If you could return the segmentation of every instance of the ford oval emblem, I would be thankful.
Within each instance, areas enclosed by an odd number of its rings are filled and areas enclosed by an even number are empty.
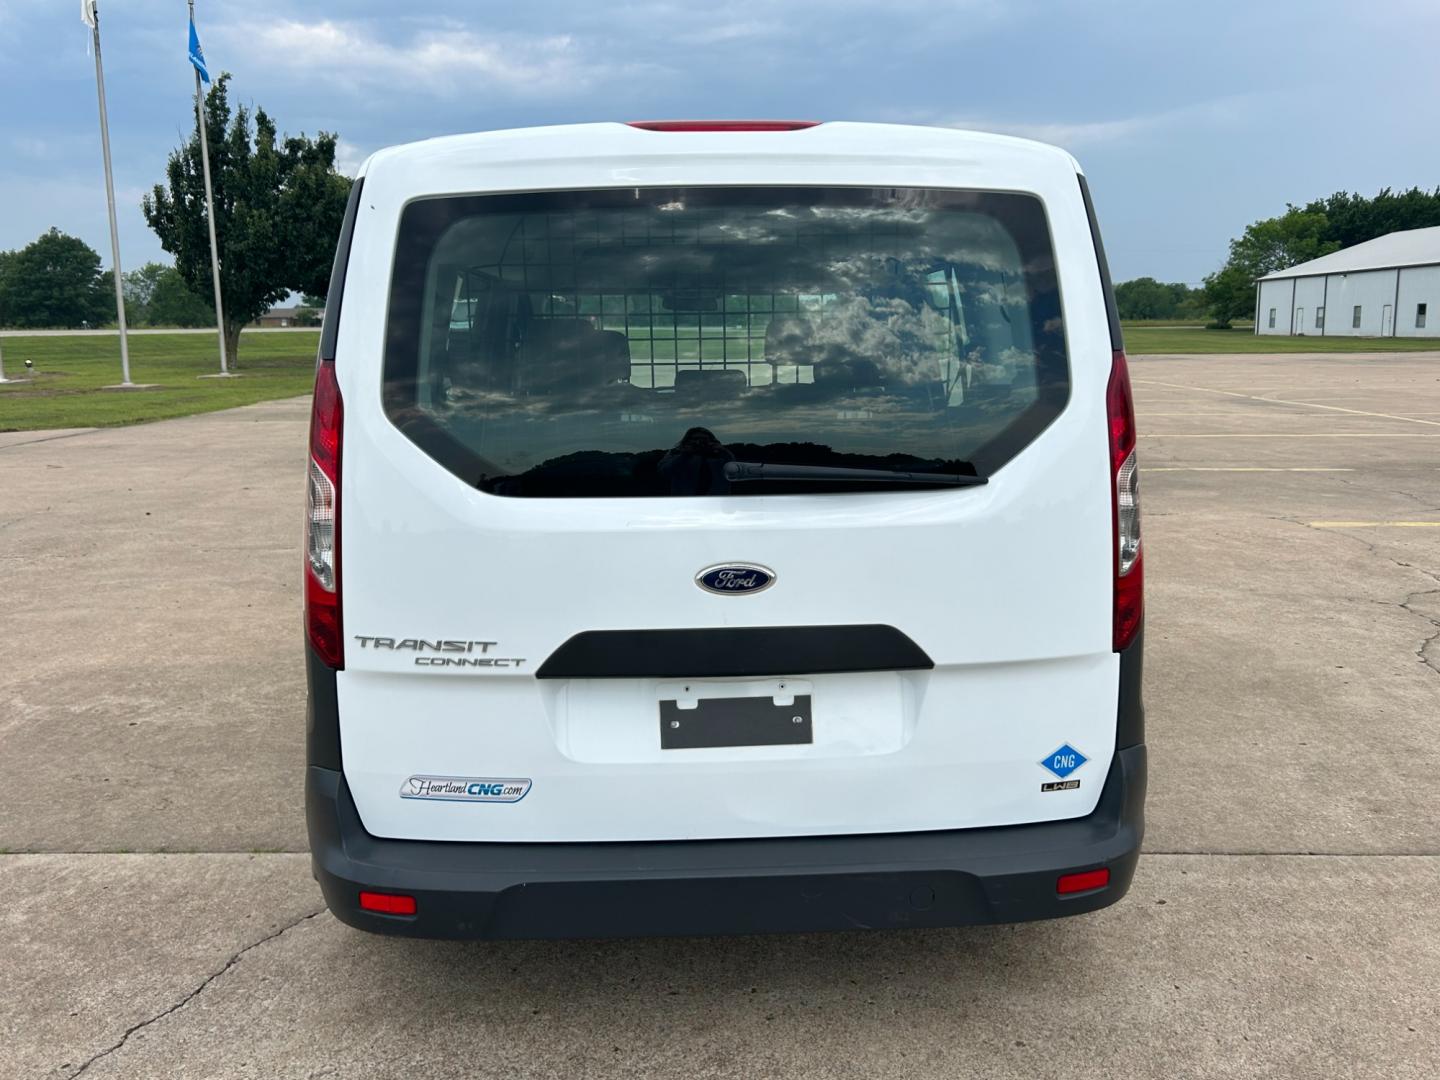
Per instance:
[[[713,566],[700,571],[696,578],[696,584],[704,590],[721,595],[737,595],[752,594],[765,590],[775,582],[776,576],[772,570],[759,565],[738,563]]]

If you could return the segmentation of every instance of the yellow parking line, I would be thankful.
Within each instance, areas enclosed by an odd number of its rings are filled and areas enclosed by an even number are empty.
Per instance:
[[[1155,417],[1184,417],[1188,418],[1202,416],[1232,418],[1242,415],[1236,411],[1226,411],[1216,410],[1212,411],[1198,410],[1192,410],[1180,412],[1158,412],[1147,410],[1140,410],[1139,414],[1143,421]],[[1306,413],[1296,413],[1292,416],[1320,419]]]
[[[1317,403],[1254,395],[1211,388],[1141,378],[1133,380],[1138,383],[1217,394],[1240,399],[1321,409],[1355,415],[1381,418],[1434,426],[1440,426],[1440,421],[1419,419],[1414,417],[1361,410]]]
[[[1232,438],[1289,438],[1293,439],[1346,438],[1385,439],[1402,438],[1440,438],[1440,434],[1402,432],[1306,433],[1185,433],[1141,432],[1141,438],[1182,438],[1205,439]]]
[[[1141,472],[1171,472],[1184,471],[1207,472],[1297,472],[1310,473],[1347,472],[1356,471],[1352,468],[1330,467],[1167,467],[1151,467],[1141,464]]]
[[[1440,521],[1316,521],[1307,523],[1310,527],[1319,528],[1420,528],[1431,527],[1440,528]]]

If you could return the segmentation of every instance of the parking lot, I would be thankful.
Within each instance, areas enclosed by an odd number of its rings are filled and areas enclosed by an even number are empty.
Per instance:
[[[1129,898],[1081,919],[1007,927],[774,938],[467,944],[375,939],[333,921],[308,873],[302,803],[304,689],[299,608],[301,468],[309,403],[294,399],[132,428],[0,435],[0,1076],[343,1076],[1026,1077],[1433,1076],[1440,1044],[1440,803],[1433,797],[1440,744],[1440,353],[1132,357],[1142,440],[1147,588],[1146,685],[1151,771],[1146,852]]]

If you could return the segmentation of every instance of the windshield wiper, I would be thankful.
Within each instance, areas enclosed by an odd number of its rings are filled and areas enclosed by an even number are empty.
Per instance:
[[[986,477],[954,474],[839,467],[759,463],[732,461],[724,464],[723,473],[728,481],[737,482],[775,481],[858,482],[900,483],[963,487],[984,485],[988,482]]]

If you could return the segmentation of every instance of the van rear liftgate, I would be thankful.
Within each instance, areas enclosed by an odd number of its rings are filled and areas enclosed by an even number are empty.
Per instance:
[[[1066,154],[1017,140],[871,125],[827,124],[786,131],[655,131],[610,124],[461,137],[382,152],[367,164],[347,221],[321,360],[311,479],[311,828],[318,873],[332,908],[357,925],[390,932],[495,936],[759,929],[959,922],[1060,914],[1109,904],[1127,888],[1140,833],[1145,754],[1138,729],[1138,518],[1134,513],[1133,418],[1088,198]],[[410,896],[414,910],[381,910],[359,893]],[[562,913],[590,886],[591,914]]]

